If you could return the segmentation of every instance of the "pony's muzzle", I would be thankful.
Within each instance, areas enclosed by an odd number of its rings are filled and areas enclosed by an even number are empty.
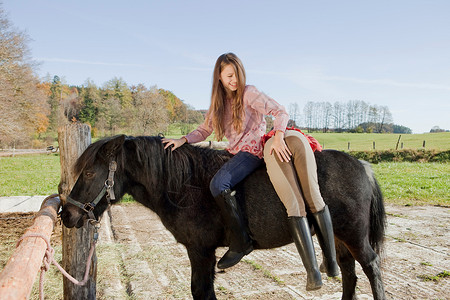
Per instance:
[[[66,204],[65,206],[64,204],[61,214],[61,219],[64,225],[68,228],[72,228],[74,227],[79,228],[83,226],[85,217],[86,217],[83,211],[77,207],[71,204]]]

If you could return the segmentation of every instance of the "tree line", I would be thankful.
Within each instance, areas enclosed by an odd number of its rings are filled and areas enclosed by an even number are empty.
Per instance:
[[[154,86],[148,88],[142,84],[129,86],[122,78],[113,78],[98,88],[90,79],[80,86],[69,85],[64,83],[59,76],[54,76],[52,80],[46,79],[39,82],[35,82],[36,88],[33,95],[29,95],[28,100],[30,109],[23,112],[27,119],[12,124],[2,117],[2,131],[0,142],[1,146],[43,146],[54,143],[57,137],[57,128],[71,122],[82,122],[90,125],[93,137],[101,137],[124,133],[131,135],[155,135],[167,131],[169,124],[178,124],[183,135],[191,130],[194,125],[203,121],[203,115],[185,103],[171,92]],[[42,101],[43,94],[42,110],[35,106],[37,100]],[[14,103],[18,98],[10,94],[9,102]],[[27,125],[27,121],[39,118],[36,122]],[[17,106],[10,110],[14,115],[14,108],[17,114]],[[17,131],[23,134],[16,135]],[[0,95],[2,91],[0,87]]]
[[[372,105],[360,100],[353,100],[345,103],[339,102],[332,103],[328,102],[307,102],[303,109],[303,115],[297,103],[293,103],[289,105],[289,112],[290,116],[297,126],[301,127],[309,131],[334,132],[356,132],[360,133],[364,132],[371,133],[412,133],[411,129],[404,126],[394,124],[391,112],[387,106]]]
[[[54,76],[51,82],[47,81],[48,99],[50,107],[49,124],[49,129],[53,131],[64,122],[80,122],[90,124],[94,136],[104,136],[125,133],[132,135],[153,135],[167,131],[169,124],[177,123],[188,124],[196,124],[202,121],[203,117],[200,111],[196,111],[168,90],[159,89],[155,86],[148,88],[142,84],[128,86],[122,78],[114,78],[108,81],[101,87],[97,87],[92,81],[88,80],[81,86],[70,86],[62,83],[58,76]]]

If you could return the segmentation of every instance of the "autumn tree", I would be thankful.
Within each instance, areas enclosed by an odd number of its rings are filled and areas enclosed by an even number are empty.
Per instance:
[[[183,104],[184,119],[182,119],[182,123],[183,125],[181,128],[181,132],[184,136],[190,132],[195,129],[198,125],[204,121],[204,118],[201,112],[197,111],[191,106],[182,102]]]
[[[156,87],[153,87],[149,89],[142,85],[132,88],[132,97],[134,106],[132,128],[134,132],[140,135],[154,135],[166,131],[168,124],[168,114],[164,97],[159,93]]]
[[[33,72],[34,64],[29,57],[28,38],[26,34],[13,28],[0,5],[0,103],[2,110],[0,117],[0,143],[4,145],[15,145],[19,143],[26,144],[38,134],[46,124],[45,118],[48,113],[48,107],[46,103],[46,96],[43,90],[39,86],[39,81]]]
[[[166,108],[168,112],[169,116],[169,120],[171,123],[178,122],[182,122],[185,117],[186,112],[186,108],[183,102],[176,96],[170,91],[165,90],[163,89],[159,89],[158,92],[164,97],[166,104]]]

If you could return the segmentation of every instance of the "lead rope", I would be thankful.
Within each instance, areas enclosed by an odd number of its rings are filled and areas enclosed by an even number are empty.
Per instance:
[[[63,275],[76,285],[80,286],[84,286],[87,282],[89,278],[89,271],[98,238],[99,223],[95,221],[94,228],[94,235],[89,254],[87,259],[85,273],[83,280],[80,282],[65,271],[54,258],[54,254],[55,250],[51,247],[50,242],[48,238],[42,234],[36,233],[31,233],[25,234],[17,241],[16,248],[17,248],[22,240],[29,237],[40,237],[46,242],[47,246],[46,252],[43,258],[43,264],[41,267],[39,286],[39,296],[40,300],[44,300],[44,282],[45,272],[47,272],[52,264],[56,266]]]

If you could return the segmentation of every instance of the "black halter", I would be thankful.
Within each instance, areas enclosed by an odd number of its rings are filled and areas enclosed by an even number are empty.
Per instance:
[[[117,169],[117,164],[113,159],[109,165],[109,172],[108,177],[102,189],[95,199],[88,203],[82,203],[75,200],[67,196],[66,201],[80,208],[87,213],[90,220],[96,220],[93,211],[95,207],[100,201],[106,193],[106,198],[109,206],[111,200],[115,200],[115,196],[113,187],[114,185],[114,173]]]

